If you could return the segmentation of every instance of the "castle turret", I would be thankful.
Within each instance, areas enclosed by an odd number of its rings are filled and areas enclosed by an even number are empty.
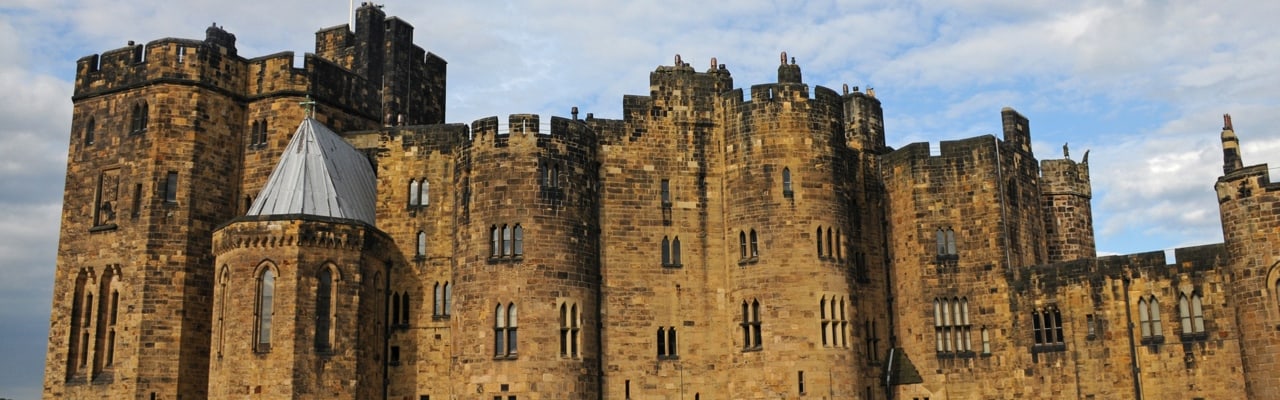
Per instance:
[[[1084,160],[1079,162],[1066,158],[1058,160],[1041,160],[1042,177],[1041,200],[1045,222],[1048,262],[1053,263],[1096,257],[1091,207],[1091,186],[1086,151]]]
[[[1280,353],[1280,336],[1274,335],[1275,326],[1280,325],[1280,270],[1275,267],[1280,261],[1280,221],[1275,220],[1275,210],[1280,207],[1280,184],[1271,183],[1267,164],[1243,167],[1236,138],[1228,115],[1222,134],[1225,173],[1215,184],[1219,205],[1228,266],[1232,277],[1228,293],[1235,310],[1236,326],[1240,336],[1246,390],[1250,398],[1265,398],[1280,392],[1280,376],[1274,373],[1276,355]]]
[[[386,330],[387,290],[395,246],[388,236],[373,226],[375,177],[367,158],[314,119],[307,118],[299,127],[268,182],[246,216],[233,221],[214,233],[213,246],[216,257],[209,390],[210,398],[238,398],[248,393],[264,399],[322,398],[362,399],[383,397]]]
[[[475,393],[478,397],[532,398],[553,393],[555,398],[599,398],[600,337],[598,332],[599,272],[596,201],[596,134],[582,122],[557,117],[544,126],[537,115],[515,114],[502,127],[495,116],[472,123],[472,140],[459,157],[460,208],[455,231],[454,305],[450,324],[457,334],[453,335],[452,381],[454,393]]]

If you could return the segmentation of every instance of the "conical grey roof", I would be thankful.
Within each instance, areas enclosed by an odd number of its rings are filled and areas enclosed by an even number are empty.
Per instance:
[[[359,220],[374,226],[375,222],[376,178],[367,157],[315,119],[308,117],[299,126],[267,182],[248,211],[247,216],[301,214]]]

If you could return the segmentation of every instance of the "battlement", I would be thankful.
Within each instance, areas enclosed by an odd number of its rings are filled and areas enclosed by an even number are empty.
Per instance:
[[[939,141],[939,147],[940,151],[938,155],[931,155],[930,142],[917,142],[906,145],[885,155],[885,164],[890,165],[906,163],[922,163],[926,164],[948,162],[953,159],[969,159],[976,154],[975,150],[991,148],[992,143],[998,143],[994,136],[988,134],[964,139],[948,141]]]
[[[1042,181],[1043,185],[1041,191],[1043,195],[1068,194],[1079,195],[1091,199],[1091,186],[1088,163],[1084,162],[1078,163],[1070,159],[1061,159],[1057,160],[1041,160]]]
[[[598,139],[596,133],[584,121],[552,116],[548,123],[542,123],[539,114],[511,114],[504,125],[496,116],[477,119],[471,123],[471,139],[473,148],[485,145],[496,147],[508,147],[518,140],[534,140],[538,147],[545,147],[545,142],[559,142],[594,147]]]
[[[1015,291],[1023,291],[1033,286],[1043,292],[1053,292],[1059,289],[1084,282],[1095,281],[1106,278],[1114,280],[1131,279],[1140,277],[1151,280],[1175,280],[1177,275],[1185,273],[1196,275],[1215,270],[1226,264],[1226,249],[1222,243],[1204,245],[1178,248],[1173,249],[1175,263],[1167,259],[1165,251],[1156,251],[1082,259],[1065,262],[1032,266],[1028,269],[1030,273],[1022,275],[1022,280],[1011,282]]]
[[[81,98],[126,89],[140,85],[159,81],[201,83],[233,91],[239,91],[242,85],[240,76],[244,66],[244,60],[234,55],[234,51],[227,52],[225,47],[210,42],[190,39],[164,38],[141,44],[133,44],[120,48],[80,58],[77,62],[77,73],[73,98]]]

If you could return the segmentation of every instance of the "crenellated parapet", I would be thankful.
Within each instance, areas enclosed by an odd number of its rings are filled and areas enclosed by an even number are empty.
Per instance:
[[[366,247],[370,234],[378,234],[377,230],[355,220],[329,218],[297,214],[299,215],[276,215],[257,217],[241,217],[219,229],[213,236],[213,247],[215,256],[237,249],[255,249],[259,251],[268,252],[278,248],[304,248],[361,251]]]
[[[203,86],[215,90],[236,94],[243,93],[244,83],[245,60],[236,55],[234,48],[223,47],[224,40],[215,39],[225,32],[219,28],[210,27],[211,37],[203,41],[188,39],[165,38],[142,44],[134,44],[102,53],[83,57],[78,60],[73,100],[96,96],[136,88],[155,83],[174,83]]]

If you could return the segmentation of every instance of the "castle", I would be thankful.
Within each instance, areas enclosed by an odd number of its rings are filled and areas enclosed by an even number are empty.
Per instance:
[[[1279,186],[1270,182],[1266,165],[1244,166],[1229,116],[1223,129],[1224,173],[1216,184],[1225,243],[1176,250],[1176,261],[1159,252],[1103,257],[1095,256],[1088,158],[1036,160],[1027,119],[1010,108],[1001,112],[1003,134],[942,142],[937,155],[923,143],[887,148],[880,104],[872,90],[835,90],[803,84],[800,67],[783,54],[776,82],[737,90],[726,66],[713,60],[703,73],[679,59],[650,73],[650,94],[624,97],[622,120],[511,115],[452,125],[444,122],[446,61],[412,44],[412,26],[367,3],[357,10],[354,29],[344,25],[318,31],[315,51],[296,66],[292,52],[247,59],[236,53],[235,36],[214,25],[203,40],[163,39],[79,59],[44,387],[45,398],[178,399],[707,399],[776,398],[853,399],[1271,398],[1280,394],[1280,375],[1272,371],[1280,354]]]

